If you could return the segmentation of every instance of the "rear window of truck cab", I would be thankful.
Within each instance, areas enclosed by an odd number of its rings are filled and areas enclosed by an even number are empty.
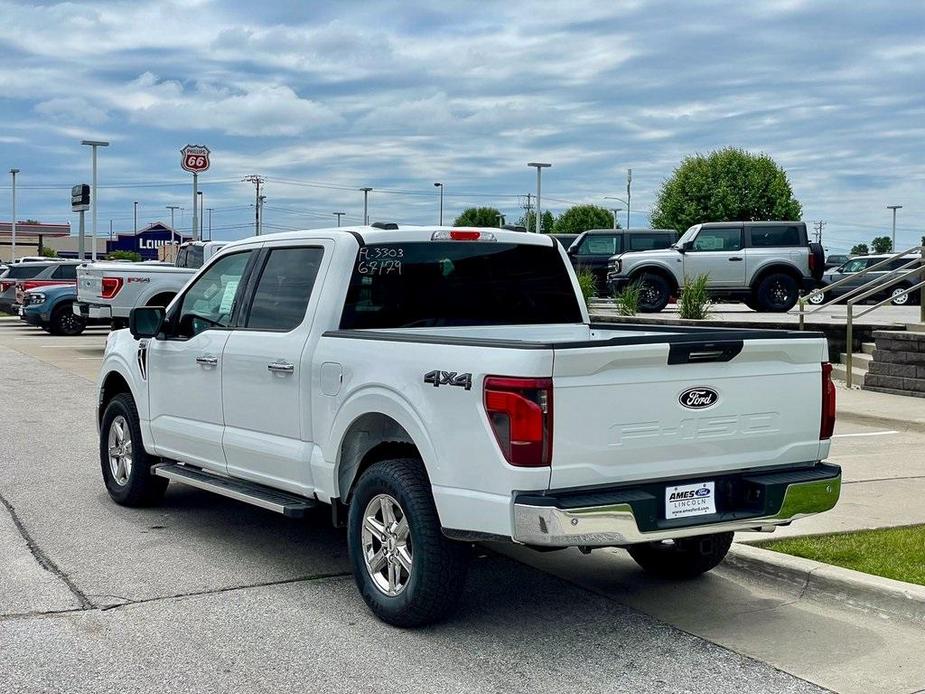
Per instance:
[[[341,329],[377,329],[447,326],[578,323],[584,320],[570,276],[557,247],[478,241],[430,241],[421,242],[379,244],[360,247],[355,260],[340,325]]]

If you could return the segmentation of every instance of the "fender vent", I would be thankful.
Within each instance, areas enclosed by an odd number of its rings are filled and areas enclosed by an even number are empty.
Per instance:
[[[141,378],[146,382],[147,374],[147,361],[148,339],[141,339],[139,343],[137,354],[137,361]]]

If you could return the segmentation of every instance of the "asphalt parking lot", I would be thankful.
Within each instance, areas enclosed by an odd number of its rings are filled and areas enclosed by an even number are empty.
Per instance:
[[[161,507],[141,510],[111,504],[99,478],[93,383],[107,333],[95,328],[77,338],[55,338],[12,319],[0,318],[0,402],[4,403],[0,445],[0,687],[3,692],[266,691],[524,691],[743,692],[914,691],[925,686],[920,657],[923,630],[837,606],[808,603],[798,592],[752,583],[726,568],[683,585],[646,580],[622,551],[536,553],[515,549],[479,549],[460,614],[449,623],[417,631],[400,631],[374,620],[358,596],[349,573],[344,532],[332,529],[324,512],[299,523],[190,488],[172,484]],[[896,475],[912,475],[924,435],[840,425],[832,460],[853,464],[860,481],[864,465],[882,477],[890,459],[904,461]]]

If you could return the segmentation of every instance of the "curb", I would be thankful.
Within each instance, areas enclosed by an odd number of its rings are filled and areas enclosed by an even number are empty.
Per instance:
[[[836,421],[844,421],[857,424],[883,426],[902,431],[906,431],[925,432],[925,422],[916,420],[904,420],[871,414],[837,409],[836,412]]]
[[[872,611],[886,615],[925,624],[925,586],[902,582],[752,546],[735,543],[727,556],[724,565],[740,573],[775,582],[784,582],[800,589],[800,596],[823,601],[833,601],[866,611]]]

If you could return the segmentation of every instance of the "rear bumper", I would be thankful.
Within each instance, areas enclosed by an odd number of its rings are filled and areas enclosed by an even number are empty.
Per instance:
[[[76,314],[91,319],[99,319],[108,320],[112,318],[112,307],[103,305],[81,304],[74,302],[72,311]]]
[[[701,476],[696,479],[626,485],[602,490],[517,494],[513,504],[514,540],[523,544],[552,547],[585,546],[619,546],[721,532],[760,529],[787,524],[796,519],[828,510],[835,506],[840,494],[841,468],[835,465],[819,463],[802,467],[766,472],[745,472],[733,475]],[[668,521],[664,516],[664,490],[666,486],[703,481],[709,479],[715,480],[717,513]]]

